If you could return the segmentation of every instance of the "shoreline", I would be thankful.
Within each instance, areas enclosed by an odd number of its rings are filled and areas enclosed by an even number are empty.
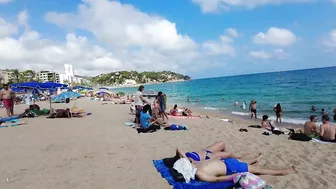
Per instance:
[[[236,123],[241,124],[243,124],[247,126],[252,125],[260,125],[261,121],[260,114],[257,120],[252,119],[251,120],[249,116],[242,116],[228,113],[223,111],[206,109],[189,104],[189,106],[184,104],[183,105],[181,104],[182,107],[186,107],[192,109],[193,113],[200,114],[202,118],[205,116],[209,116],[210,118],[212,117],[220,119],[227,119],[231,120]],[[304,124],[297,124],[286,122],[282,122],[281,124],[275,123],[275,120],[273,120],[269,119],[269,120],[272,124],[274,126],[285,129],[286,128],[293,128],[295,129],[303,127]],[[173,108],[174,104],[169,104],[171,108],[172,106]]]

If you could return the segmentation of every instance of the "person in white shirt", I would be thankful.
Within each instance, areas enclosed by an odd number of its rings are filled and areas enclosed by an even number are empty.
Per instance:
[[[136,117],[136,123],[139,124],[140,122],[140,112],[141,112],[144,105],[145,104],[151,104],[143,97],[143,93],[144,87],[142,84],[141,86],[139,86],[138,90],[135,94],[135,101]]]

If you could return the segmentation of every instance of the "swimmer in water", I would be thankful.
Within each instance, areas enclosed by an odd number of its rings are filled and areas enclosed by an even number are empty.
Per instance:
[[[188,95],[187,100],[187,102],[190,102],[190,97]]]
[[[199,102],[200,101],[198,97],[196,101]]]
[[[224,98],[222,98],[222,101],[224,101]]]
[[[315,112],[316,111],[316,107],[314,106],[312,106],[311,111]]]
[[[237,99],[234,103],[234,106],[238,106],[238,101]]]

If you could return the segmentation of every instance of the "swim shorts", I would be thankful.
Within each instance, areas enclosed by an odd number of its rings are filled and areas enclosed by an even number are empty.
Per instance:
[[[226,175],[230,175],[238,173],[248,172],[248,167],[247,163],[241,162],[240,163],[237,159],[233,158],[223,158],[225,159],[221,159],[225,164],[227,168],[227,170]]]

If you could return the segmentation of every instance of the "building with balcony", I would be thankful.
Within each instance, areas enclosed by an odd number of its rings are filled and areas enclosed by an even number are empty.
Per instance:
[[[60,83],[60,75],[58,73],[49,71],[41,71],[37,73],[36,74],[36,78],[43,82],[53,82]]]

